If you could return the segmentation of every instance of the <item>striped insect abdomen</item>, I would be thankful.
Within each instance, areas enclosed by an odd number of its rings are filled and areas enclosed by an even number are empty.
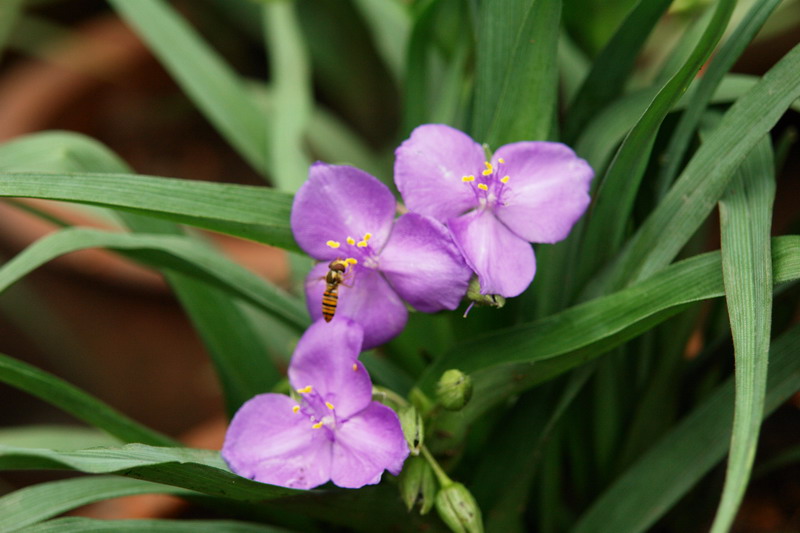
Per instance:
[[[334,284],[329,284],[322,296],[322,315],[326,322],[330,322],[333,318],[335,314],[338,302],[338,286]]]

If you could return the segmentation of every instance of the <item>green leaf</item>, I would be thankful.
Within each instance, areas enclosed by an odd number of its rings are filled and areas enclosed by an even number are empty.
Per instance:
[[[157,0],[109,0],[114,9],[132,26],[199,109],[240,154],[256,169],[266,175],[271,164],[268,158],[266,117],[248,94],[238,76],[177,13],[168,3]]]
[[[457,368],[471,375],[474,385],[473,399],[459,416],[465,419],[472,419],[497,402],[591,360],[681,311],[687,304],[724,295],[719,252],[711,252],[682,261],[668,267],[646,280],[618,292],[580,304],[532,323],[498,330],[454,347],[430,366],[419,382],[422,389],[430,392],[443,370]],[[773,282],[777,283],[800,278],[800,235],[773,239]]]
[[[640,0],[629,13],[611,39],[593,62],[591,70],[585,78],[569,107],[564,128],[564,140],[569,143],[575,142],[579,134],[586,126],[592,117],[622,94],[629,75],[644,43],[650,35],[655,25],[672,2],[672,0]]]
[[[686,111],[682,116],[673,133],[667,148],[659,160],[662,165],[657,182],[657,193],[659,197],[663,196],[676,175],[696,128],[703,113],[718,85],[765,22],[781,0],[761,0],[753,5],[732,34],[720,48],[718,52],[710,62],[691,97]]]
[[[26,197],[59,200],[96,205],[152,216],[233,235],[297,251],[289,223],[292,195],[264,187],[255,187],[126,174],[85,173],[67,173],[63,174],[0,172],[0,197]]]
[[[727,451],[733,413],[734,395],[734,379],[729,379],[667,434],[607,489],[579,519],[571,533],[600,533],[610,531],[617,533],[638,533],[647,530],[693,487],[698,480],[723,458]],[[800,359],[796,356],[800,349],[800,327],[796,327],[773,342],[770,354],[770,372],[767,384],[764,417],[768,415],[800,388]]]
[[[581,251],[583,259],[580,263],[577,278],[580,284],[585,283],[597,269],[614,255],[622,244],[641,180],[644,174],[657,133],[665,117],[686,90],[721,38],[735,5],[735,0],[720,0],[712,18],[696,47],[681,68],[660,90],[638,122],[626,137],[596,190],[593,207],[586,222]]]
[[[191,494],[189,491],[137,480],[106,476],[93,476],[42,483],[15,491],[0,498],[0,531],[11,533],[24,527],[58,515],[62,513],[87,504],[107,499],[125,496],[156,493],[172,494],[181,496]]]
[[[82,228],[69,228],[49,235],[37,241],[0,268],[0,292],[37,267],[63,254],[78,250],[97,247],[110,248],[149,265],[176,271],[213,284],[255,304],[277,318],[301,331],[308,325],[309,320],[304,303],[282,291],[265,280],[218,254],[212,249],[180,236],[162,235],[112,233]]]
[[[714,207],[725,190],[735,171],[747,155],[775,124],[784,112],[800,94],[800,44],[782,58],[758,83],[726,112],[718,126],[700,147],[672,188],[627,244],[607,275],[598,276],[597,283],[587,291],[595,295],[605,287],[618,287],[644,279],[663,268],[676,256]]]
[[[228,470],[218,451],[169,447],[156,447],[139,444],[129,444],[118,448],[97,448],[69,451],[22,448],[0,445],[0,469],[66,469],[95,474],[116,474],[188,489],[209,495],[242,500],[263,500],[292,495],[305,494],[309,492],[265,484],[241,477]]]
[[[52,520],[18,530],[21,533],[107,533],[128,532],[139,533],[143,532],[152,533],[284,533],[288,530],[265,525],[229,520],[178,520],[156,519],[112,520],[102,520],[78,517],[67,517]]]
[[[478,32],[473,138],[496,148],[505,143],[524,140],[543,140],[550,137],[556,104],[557,72],[557,47],[560,31],[561,0],[509,0],[504,2],[481,2]]]
[[[80,389],[50,374],[0,353],[0,381],[29,393],[116,437],[125,442],[140,442],[164,446],[173,446],[178,444],[171,439],[141,425]]]
[[[0,57],[2,57],[2,53],[11,34],[22,10],[23,2],[25,0],[6,0],[0,4]]]
[[[408,10],[398,0],[356,0],[355,5],[360,11],[366,22],[377,50],[380,54],[389,70],[397,81],[403,80],[405,54],[411,26]]]
[[[270,61],[271,97],[270,130],[268,147],[271,164],[270,170],[274,183],[283,190],[295,191],[305,182],[310,162],[304,148],[306,131],[309,124],[313,101],[309,61],[295,11],[296,3],[292,1],[267,2],[262,6],[267,49]]]
[[[56,450],[71,450],[101,446],[112,446],[122,444],[119,440],[97,429],[77,426],[55,425],[31,425],[0,429],[0,441],[5,445],[18,447],[37,448],[45,447]]]
[[[727,533],[734,519],[748,482],[756,450],[763,411],[769,352],[772,309],[772,268],[770,242],[772,207],[775,195],[774,162],[769,140],[765,137],[751,153],[737,173],[720,203],[722,269],[735,352],[735,377],[736,389],[733,428],[725,484],[711,533]]]

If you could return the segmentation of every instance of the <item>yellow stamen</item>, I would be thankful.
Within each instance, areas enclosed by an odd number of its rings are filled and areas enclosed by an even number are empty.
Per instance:
[[[350,245],[354,245],[356,241],[352,237],[348,236],[346,242]]]
[[[357,259],[353,258],[348,258],[343,261],[347,264],[352,265],[354,265],[358,263]]]
[[[372,235],[372,234],[368,232],[364,234],[363,240],[365,241],[369,241],[371,239]]]
[[[357,243],[357,246],[361,248],[364,248],[368,246],[368,244],[366,240],[362,240]]]
[[[502,158],[499,158],[498,161],[499,163],[504,164],[505,162],[506,161]]]
[[[508,175],[505,175],[500,181],[504,184],[508,183],[508,182],[510,178]]]
[[[311,393],[312,391],[313,390],[311,385],[309,385],[301,389],[296,389],[297,392],[301,394]]]
[[[330,240],[326,242],[327,246],[328,246],[335,249],[340,247],[340,243],[336,241]]]
[[[321,422],[319,422],[312,425],[313,430],[314,429],[318,429],[322,427],[323,425],[323,423]]]
[[[359,370],[358,369],[358,366],[355,362],[352,366],[352,370],[355,371]]]
[[[481,183],[477,185],[478,188],[485,191],[488,191],[488,187],[486,184],[482,183]]]
[[[467,175],[469,176],[464,176],[460,179],[462,179],[462,182],[471,182],[475,180],[475,177],[472,175]]]
[[[487,176],[491,175],[493,172],[493,167],[491,163],[489,162],[485,162],[486,169],[482,172],[482,175]]]
[[[334,410],[334,406],[329,402],[325,402],[326,407],[330,410]]]
[[[293,413],[295,413],[299,412],[301,408],[300,407],[299,405],[295,405],[292,409]]]

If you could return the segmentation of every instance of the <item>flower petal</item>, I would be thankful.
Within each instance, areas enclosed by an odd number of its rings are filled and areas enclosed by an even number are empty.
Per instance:
[[[590,202],[589,189],[594,173],[589,165],[563,143],[543,142],[518,142],[501,147],[494,154],[493,163],[509,180],[502,196],[503,206],[498,206],[495,211],[497,217],[516,234],[530,242],[553,243],[565,239],[574,224],[584,213]],[[497,160],[502,158],[505,163],[498,165]]]
[[[513,233],[499,221],[489,211],[481,210],[450,220],[448,225],[452,232],[455,240],[468,264],[478,275],[482,294],[497,294],[507,297],[517,296],[529,286],[535,274],[535,258],[531,245]]]
[[[395,475],[399,474],[409,451],[396,413],[388,407],[377,402],[373,402],[367,408],[338,426],[333,451],[331,479],[337,486],[349,488],[358,488],[368,484],[377,484],[380,480],[384,469]]]
[[[357,265],[353,268],[353,274],[348,274],[344,284],[339,286],[338,295],[338,306],[332,323],[339,318],[349,318],[361,325],[364,331],[363,350],[370,349],[386,342],[400,333],[405,325],[408,313],[404,303],[382,275],[371,269]],[[320,264],[313,268],[306,280],[306,300],[310,315],[315,320],[322,318],[322,298],[326,285],[324,278],[327,268],[327,264]]]
[[[470,175],[479,175],[484,167],[484,153],[482,147],[467,135],[456,129],[440,124],[430,124],[417,127],[408,139],[401,144],[396,151],[396,159],[394,169],[394,179],[406,205],[410,211],[434,217],[442,222],[451,217],[457,216],[476,206],[477,202],[472,187],[462,181],[462,177]]]
[[[409,213],[399,218],[396,222],[389,240],[380,255],[380,269],[400,296],[418,310],[425,312],[435,312],[444,309],[456,309],[467,290],[471,272],[446,227],[434,219],[417,214]]]
[[[288,370],[289,380],[294,389],[301,389],[309,386],[323,398],[334,406],[337,417],[347,417],[364,409],[372,400],[372,383],[366,371],[356,363],[362,345],[363,331],[360,325],[346,318],[337,318],[328,323],[323,320],[318,320],[309,327],[298,342]]]
[[[311,429],[312,423],[301,413],[292,412],[296,404],[290,397],[279,394],[263,394],[254,397],[243,405],[235,415],[227,431],[221,454],[232,471],[241,476],[265,483],[299,489],[309,489],[325,483],[330,479],[332,447],[328,431]]]
[[[311,256],[320,260],[334,260],[342,254],[327,244],[328,240],[344,243],[348,236],[360,241],[367,232],[373,234],[370,244],[379,249],[384,243],[389,234],[396,209],[396,202],[390,190],[374,177],[363,171],[353,167],[332,165],[317,162],[310,167],[309,178],[296,193],[291,214],[291,227],[298,245]]]

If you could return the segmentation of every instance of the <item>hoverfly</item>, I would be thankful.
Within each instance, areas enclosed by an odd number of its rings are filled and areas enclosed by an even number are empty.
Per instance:
[[[347,260],[335,259],[328,264],[329,271],[325,277],[326,287],[322,297],[322,315],[326,322],[330,322],[334,318],[338,303],[338,288],[344,281],[344,274],[348,264]]]

